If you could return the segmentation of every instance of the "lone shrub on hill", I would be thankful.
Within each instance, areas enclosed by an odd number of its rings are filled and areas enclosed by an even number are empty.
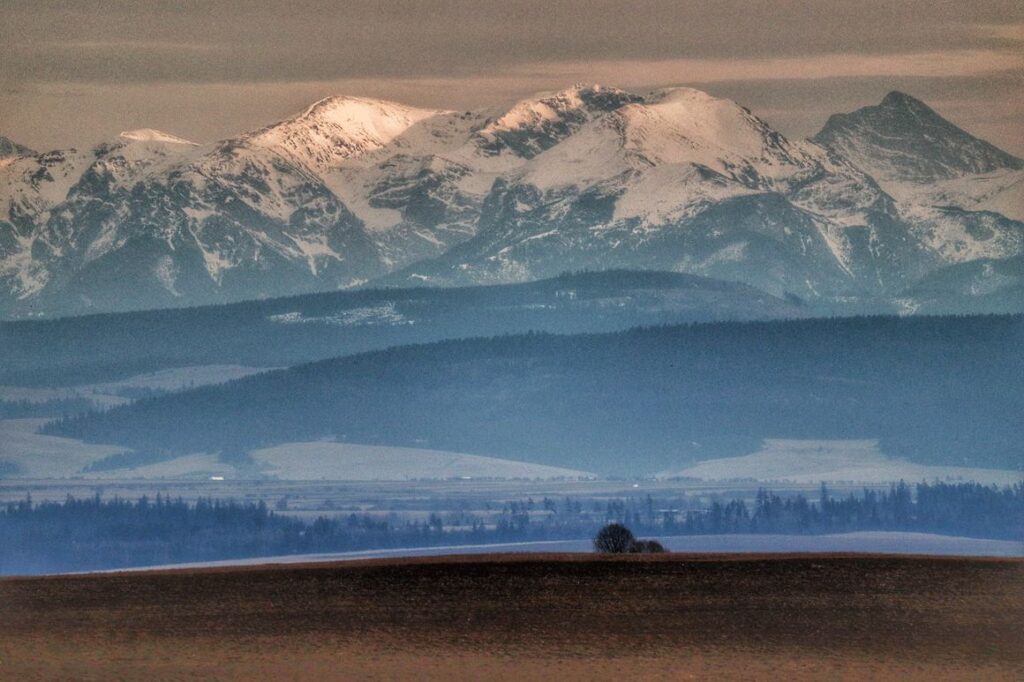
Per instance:
[[[655,540],[645,539],[634,540],[629,547],[627,551],[631,553],[650,554],[665,553],[666,551],[665,547],[659,542]]]
[[[618,523],[613,523],[605,526],[598,532],[593,541],[595,551],[600,553],[617,554],[629,553],[638,554],[666,553],[665,547],[655,540],[636,539],[631,531],[623,525]]]
[[[605,525],[594,538],[593,542],[595,550],[600,553],[609,553],[616,554],[628,552],[631,545],[635,542],[635,538],[632,532],[622,524],[616,523]]]

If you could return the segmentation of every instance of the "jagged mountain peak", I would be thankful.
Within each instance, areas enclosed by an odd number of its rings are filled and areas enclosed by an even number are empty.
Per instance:
[[[794,151],[787,139],[745,108],[731,100],[716,97],[704,91],[686,87],[672,87],[653,91],[640,102],[628,104],[612,115],[620,120],[626,147],[641,155],[651,163],[679,163],[704,165],[717,171],[738,165],[741,157],[747,160],[767,160],[773,164],[792,164]]]
[[[941,264],[1018,257],[1024,247],[1024,224],[1017,219],[1024,163],[961,130],[910,95],[894,91],[874,105],[832,118],[814,142],[792,142],[740,104],[693,88],[673,87],[642,95],[584,82],[565,89],[528,97],[501,111],[450,112],[348,95],[328,97],[273,125],[214,144],[197,146],[169,134],[143,128],[91,149],[9,157],[0,161],[0,310],[22,315],[27,310],[78,311],[87,296],[95,310],[231,300],[355,285],[387,275],[397,282],[471,283],[520,281],[572,268],[653,267],[743,281],[776,293],[788,291],[810,298],[888,296]],[[1010,169],[966,176],[987,168]]]
[[[628,173],[635,180],[653,169],[665,166],[675,167],[675,172],[688,179],[683,185],[694,185],[694,169],[721,174],[719,180],[729,177],[743,185],[757,185],[765,178],[793,171],[799,152],[786,138],[738,104],[692,88],[674,87],[657,90],[643,97],[630,96],[622,105],[583,124],[576,134],[532,161],[522,174],[525,181],[544,189],[568,186],[591,186]],[[659,192],[663,193],[674,185],[666,176]],[[656,201],[658,197],[647,197],[641,202]],[[678,196],[677,188],[672,188],[672,196]]]
[[[196,143],[188,140],[162,131],[150,128],[143,128],[134,130],[124,131],[119,134],[119,138],[130,141],[147,142],[152,142],[183,145],[190,146],[200,146]]]
[[[518,125],[520,121],[517,115],[525,116],[531,114],[551,117],[558,110],[585,109],[593,111],[611,111],[628,102],[639,101],[640,97],[619,89],[598,84],[577,83],[570,87],[556,91],[538,93],[518,101],[504,114],[494,120],[495,124],[502,122],[508,127]]]
[[[813,141],[838,153],[880,180],[924,184],[995,171],[1024,169],[1024,161],[968,133],[946,119],[919,99],[898,91],[892,91],[878,104],[831,116]]]
[[[604,86],[598,83],[592,83],[580,81],[575,83],[571,86],[558,92],[573,92],[579,94],[587,93],[612,92],[623,93],[624,91],[614,87]]]
[[[476,133],[480,148],[491,154],[499,154],[505,151],[529,159],[558,143],[595,118],[633,102],[639,102],[641,98],[621,90],[594,84],[579,83],[567,89],[551,93],[543,93],[519,101],[503,114],[489,121]]]
[[[342,95],[325,98],[316,102],[297,115],[266,127],[244,138],[245,142],[277,151],[293,162],[319,173],[336,170],[345,161],[378,149],[390,143],[421,121],[447,113],[443,111],[417,108],[379,99]]]

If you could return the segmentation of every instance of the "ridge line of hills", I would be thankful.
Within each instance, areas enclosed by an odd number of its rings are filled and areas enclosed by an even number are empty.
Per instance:
[[[651,473],[713,457],[733,455],[768,437],[821,440],[877,438],[884,454],[918,463],[1024,470],[1019,444],[1024,436],[1024,401],[1018,377],[1024,376],[1024,315],[956,317],[864,317],[652,327],[600,334],[534,334],[452,340],[396,347],[315,362],[160,397],[48,424],[44,433],[127,447],[150,459],[205,451],[244,459],[246,451],[275,444],[328,438],[351,443],[427,448],[493,456],[609,474]]]
[[[454,338],[540,331],[565,333],[611,331],[646,325],[723,320],[799,318],[816,314],[814,309],[800,301],[779,299],[748,286],[691,275],[646,271],[577,272],[529,283],[448,288],[362,289],[194,308],[170,309],[0,323],[0,345],[6,353],[0,367],[0,385],[63,386],[121,379],[131,375],[178,367],[240,363],[252,367],[277,367],[386,347]]]

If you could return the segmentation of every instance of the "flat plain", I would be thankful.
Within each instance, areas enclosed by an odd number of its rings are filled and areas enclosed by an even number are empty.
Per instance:
[[[344,563],[178,570],[0,580],[0,678],[5,679],[667,679],[1024,679],[1024,560],[837,555],[682,555],[606,558],[582,553],[381,559]]]

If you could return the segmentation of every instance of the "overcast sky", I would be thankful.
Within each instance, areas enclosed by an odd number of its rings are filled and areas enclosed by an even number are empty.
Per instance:
[[[337,94],[371,95],[419,105],[461,109],[505,104],[538,91],[555,90],[579,82],[598,82],[640,92],[665,85],[688,85],[737,100],[791,136],[813,135],[829,114],[877,102],[890,89],[917,95],[963,128],[1024,156],[1024,3],[1019,0],[759,0],[547,1],[259,0],[165,2],[154,0],[1,0],[0,5],[0,134],[38,149],[90,144],[131,128],[154,127],[204,143],[281,119],[323,96]]]

